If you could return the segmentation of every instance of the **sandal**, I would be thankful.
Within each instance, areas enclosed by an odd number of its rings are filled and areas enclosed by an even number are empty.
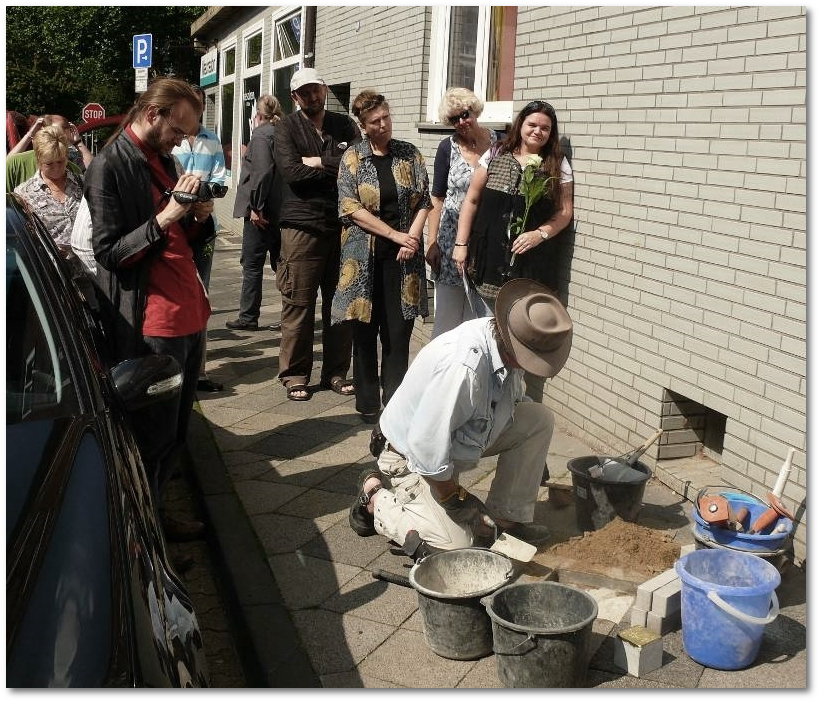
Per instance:
[[[376,534],[374,523],[374,516],[367,511],[367,505],[374,494],[384,487],[384,479],[381,471],[373,467],[364,469],[360,475],[358,483],[358,495],[349,510],[349,523],[352,529],[360,536],[364,537]],[[376,477],[382,482],[368,492],[364,492],[364,486],[371,477]]]
[[[311,399],[312,395],[306,384],[299,383],[286,386],[287,397],[289,400],[296,401],[307,401]],[[298,393],[306,393],[303,395]]]
[[[328,381],[324,380],[320,382],[320,386],[325,389],[330,389],[340,395],[346,396],[355,395],[355,387],[353,382],[338,376]],[[343,388],[349,388],[346,390]]]

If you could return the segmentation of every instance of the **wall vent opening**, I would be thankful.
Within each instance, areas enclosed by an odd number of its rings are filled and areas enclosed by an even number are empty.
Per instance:
[[[665,388],[662,402],[661,425],[663,432],[659,443],[658,460],[664,460],[693,457],[706,458],[721,463],[727,416]]]

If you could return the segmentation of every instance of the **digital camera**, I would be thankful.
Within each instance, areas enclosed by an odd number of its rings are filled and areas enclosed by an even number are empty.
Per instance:
[[[228,190],[227,186],[216,183],[211,183],[202,181],[198,193],[191,193],[179,191],[171,191],[176,201],[181,204],[189,204],[202,201],[208,201],[217,198],[221,198],[225,196]]]

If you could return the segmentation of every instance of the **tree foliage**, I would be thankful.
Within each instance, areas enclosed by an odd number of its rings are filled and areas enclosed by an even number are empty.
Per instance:
[[[191,23],[205,11],[206,7],[174,6],[131,7],[132,6],[7,6],[6,14],[6,109],[28,114],[58,113],[73,121],[79,121],[82,107],[89,102],[98,102],[104,106],[109,116],[126,112],[135,100],[135,76],[132,61],[132,37],[137,34],[152,33],[153,51],[149,79],[161,75],[173,75],[194,82],[198,81],[200,52],[194,49],[190,33]]]

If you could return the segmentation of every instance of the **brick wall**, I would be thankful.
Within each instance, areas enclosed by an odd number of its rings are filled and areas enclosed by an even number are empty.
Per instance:
[[[555,106],[575,173],[575,233],[564,233],[564,274],[575,331],[573,351],[564,370],[549,385],[549,400],[564,420],[592,440],[605,442],[618,451],[637,445],[659,425],[666,389],[726,416],[720,477],[727,483],[763,495],[772,487],[789,446],[799,449],[784,497],[801,519],[795,545],[796,554],[805,553],[806,439],[806,8],[777,6],[728,9],[724,7],[663,7],[628,10],[616,7],[523,7],[519,15],[515,90],[516,108],[534,98],[547,99]]]

